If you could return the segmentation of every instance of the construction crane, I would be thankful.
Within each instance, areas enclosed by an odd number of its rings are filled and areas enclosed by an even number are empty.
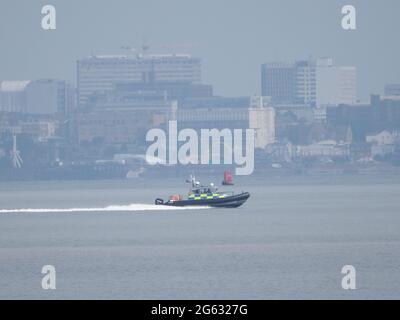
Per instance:
[[[197,44],[195,43],[182,43],[174,44],[170,43],[157,45],[152,45],[146,44],[145,42],[138,48],[130,46],[121,46],[120,49],[128,51],[132,53],[136,53],[138,56],[140,55],[144,56],[148,54],[151,48],[152,49],[157,49],[162,50],[169,49],[167,50],[180,49],[186,49],[191,48],[197,46]]]
[[[129,45],[125,46],[121,46],[120,50],[125,50],[130,52],[131,54],[135,54],[139,56],[143,56],[148,54],[148,52],[150,49],[150,45],[147,44],[145,40],[143,40],[143,42],[141,46],[139,47],[134,47]]]
[[[21,168],[23,164],[23,162],[20,152],[17,148],[17,136],[15,132],[15,131],[12,132],[13,142],[13,147],[10,153],[11,153],[11,158],[13,167],[16,168]]]

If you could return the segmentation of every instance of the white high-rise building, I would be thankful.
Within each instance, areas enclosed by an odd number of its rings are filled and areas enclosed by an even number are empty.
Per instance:
[[[311,60],[306,60],[304,61],[297,61],[295,64],[295,103],[305,104],[313,106],[317,105],[316,104],[316,66],[315,61]]]
[[[357,80],[355,67],[335,66],[332,58],[320,58],[316,59],[302,60],[291,63],[271,63],[262,65],[262,95],[271,97],[273,103],[280,104],[286,104],[288,103],[309,105],[315,107],[330,105],[347,104],[354,104],[357,100],[357,92],[356,88]]]
[[[251,104],[249,110],[249,128],[255,130],[255,147],[261,149],[265,149],[267,145],[271,144],[275,142],[275,109],[269,106],[269,100],[265,97],[259,96],[255,96],[251,98]]]
[[[153,55],[148,54],[144,55],[92,56],[77,61],[77,75],[78,101],[81,106],[85,104],[92,94],[113,89],[114,84],[118,82],[157,83],[167,83],[196,84],[201,83],[201,60],[198,58],[194,58],[189,55],[178,54],[164,55]]]
[[[357,90],[356,86],[357,80],[357,76],[356,67],[334,66],[332,58],[321,58],[317,60],[316,73],[316,106],[322,106],[344,104],[354,104],[357,100]]]

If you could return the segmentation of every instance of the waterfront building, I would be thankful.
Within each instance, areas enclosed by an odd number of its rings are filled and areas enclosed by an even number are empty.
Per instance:
[[[267,97],[258,96],[256,97],[252,97],[251,99],[249,111],[249,128],[254,129],[255,131],[255,147],[259,149],[265,149],[269,145],[275,143],[275,110],[270,105],[266,98]]]
[[[159,101],[146,101],[141,103],[133,100],[134,101],[100,101],[96,109],[88,112],[81,112],[76,115],[75,124],[76,139],[78,144],[89,143],[97,143],[102,146],[111,145],[120,145],[124,144],[139,145],[143,146],[146,142],[146,132],[150,129],[156,127],[165,127],[169,120],[175,120],[176,116],[177,105],[176,101],[161,100]]]
[[[255,129],[255,147],[263,149],[269,144],[274,143],[275,139],[275,111],[270,105],[270,99],[266,97],[221,98],[215,98],[196,101],[191,101],[191,104],[184,107],[179,107],[177,113],[177,118],[179,129],[192,128],[200,133],[201,129],[216,129],[221,130],[226,128],[231,130],[238,129],[246,130],[247,129]]]
[[[320,141],[320,142],[308,145],[300,145],[296,147],[296,153],[297,157],[303,158],[318,157],[346,157],[350,156],[350,144],[339,144],[333,140]]]
[[[399,132],[395,131],[391,132],[387,130],[383,130],[383,131],[373,134],[368,134],[366,137],[366,142],[369,143],[377,145],[392,145],[396,142],[399,141],[400,136]]]

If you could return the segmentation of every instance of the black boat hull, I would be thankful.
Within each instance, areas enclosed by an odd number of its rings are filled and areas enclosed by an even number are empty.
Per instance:
[[[189,206],[201,206],[212,207],[231,208],[235,208],[239,207],[245,203],[250,196],[249,192],[245,192],[240,194],[224,197],[226,198],[209,199],[195,200],[190,199],[174,201],[162,202],[160,201],[156,204],[160,205],[180,207]]]

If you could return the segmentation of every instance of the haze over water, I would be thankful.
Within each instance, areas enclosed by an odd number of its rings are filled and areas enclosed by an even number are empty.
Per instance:
[[[186,191],[184,179],[165,179],[160,181],[42,182],[0,184],[0,210],[9,210],[0,212],[0,298],[56,298],[105,298],[191,299],[338,298],[350,299],[369,298],[400,298],[400,204],[398,200],[400,185],[398,177],[353,177],[241,178],[233,189],[250,191],[252,196],[244,206],[238,209],[162,210],[152,206],[155,198]],[[48,264],[54,265],[57,272],[57,290],[45,292],[41,287],[41,267]],[[357,271],[357,290],[347,292],[341,288],[342,266],[354,265]],[[27,212],[9,212],[17,209],[37,209]],[[202,177],[202,183],[211,182],[207,177]]]

